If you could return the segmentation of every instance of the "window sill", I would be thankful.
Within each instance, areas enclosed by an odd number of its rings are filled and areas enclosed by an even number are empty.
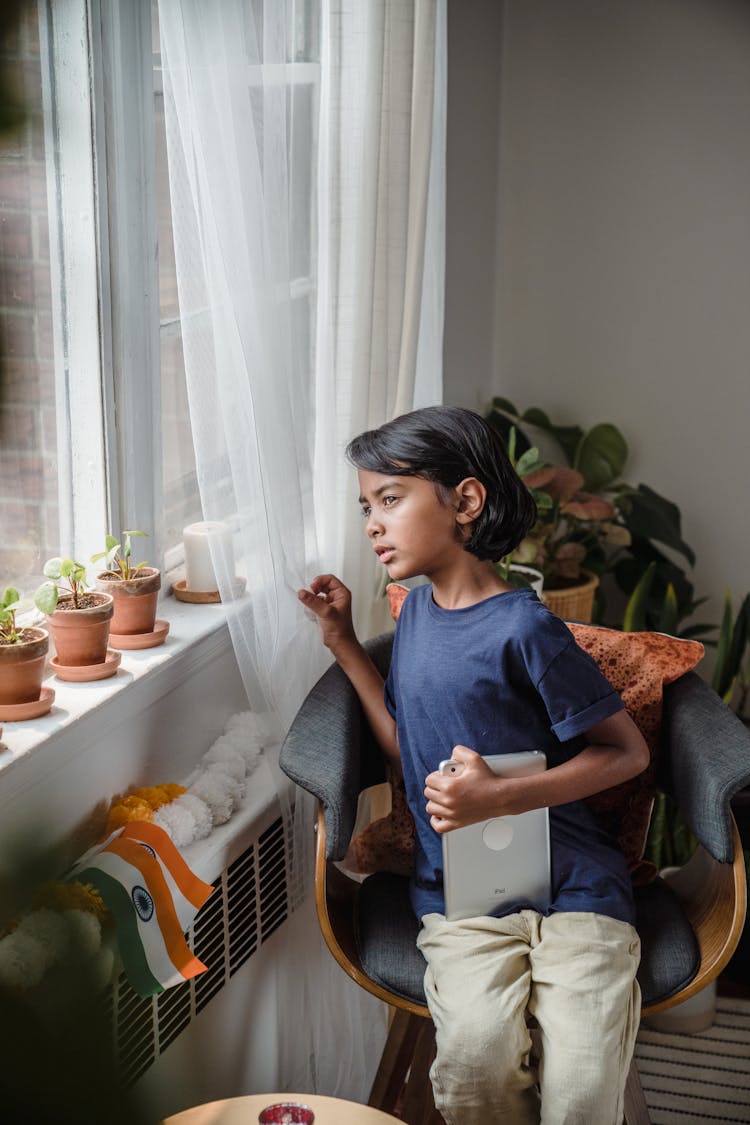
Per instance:
[[[6,796],[14,781],[16,767],[29,764],[32,757],[48,752],[58,765],[75,755],[80,747],[91,742],[97,733],[111,729],[128,716],[147,708],[171,691],[198,668],[206,665],[232,648],[224,606],[181,603],[172,595],[159,602],[158,617],[169,622],[170,628],[165,643],[152,649],[123,651],[121,663],[115,675],[105,680],[77,684],[62,681],[52,674],[43,683],[55,691],[55,699],[49,714],[33,720],[3,723],[0,747],[0,783]]]

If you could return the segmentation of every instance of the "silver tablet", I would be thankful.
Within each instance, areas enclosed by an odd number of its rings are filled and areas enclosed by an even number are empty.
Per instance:
[[[531,907],[544,911],[549,907],[551,891],[549,816],[547,807],[512,816],[497,817],[443,834],[442,839],[446,920],[453,920],[501,913],[505,906]],[[488,756],[484,760],[496,774],[509,777],[526,776],[546,770],[546,755],[540,751],[524,751]],[[440,763],[440,773],[457,773],[464,767],[451,759]]]

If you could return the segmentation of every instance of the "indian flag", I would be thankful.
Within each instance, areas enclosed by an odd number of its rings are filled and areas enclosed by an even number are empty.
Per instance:
[[[156,825],[141,821],[127,824],[85,855],[74,868],[71,877],[95,886],[115,920],[119,947],[125,971],[132,986],[143,997],[154,995],[197,975],[208,968],[190,951],[184,936],[198,911],[213,891],[213,887],[199,879],[189,868],[166,833]]]

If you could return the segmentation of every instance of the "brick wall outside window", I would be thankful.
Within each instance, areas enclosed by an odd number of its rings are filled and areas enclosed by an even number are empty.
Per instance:
[[[0,387],[0,589],[9,584],[32,586],[46,558],[60,552],[58,526],[55,386],[54,382],[48,224],[38,29],[34,7],[18,33],[4,44],[0,64],[12,76],[27,106],[27,119],[18,132],[0,137],[0,337],[2,352],[2,383]]]

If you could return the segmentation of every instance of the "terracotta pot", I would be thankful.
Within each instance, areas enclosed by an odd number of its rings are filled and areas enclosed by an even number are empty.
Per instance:
[[[28,639],[12,645],[0,645],[0,706],[37,701],[40,697],[42,679],[44,674],[49,644],[49,635],[47,630],[39,628],[27,628],[22,631]]]
[[[158,595],[161,584],[161,573],[157,568],[143,567],[136,576],[126,580],[110,577],[103,573],[96,576],[95,585],[97,590],[112,595],[114,599],[114,613],[110,628],[113,635],[133,635],[153,632],[155,625]]]
[[[114,603],[111,594],[97,593],[87,593],[85,597],[94,601],[92,605],[80,609],[71,608],[73,599],[69,596],[60,598],[56,612],[46,618],[54,641],[57,662],[65,667],[102,664],[106,660],[111,618],[113,614]]]

